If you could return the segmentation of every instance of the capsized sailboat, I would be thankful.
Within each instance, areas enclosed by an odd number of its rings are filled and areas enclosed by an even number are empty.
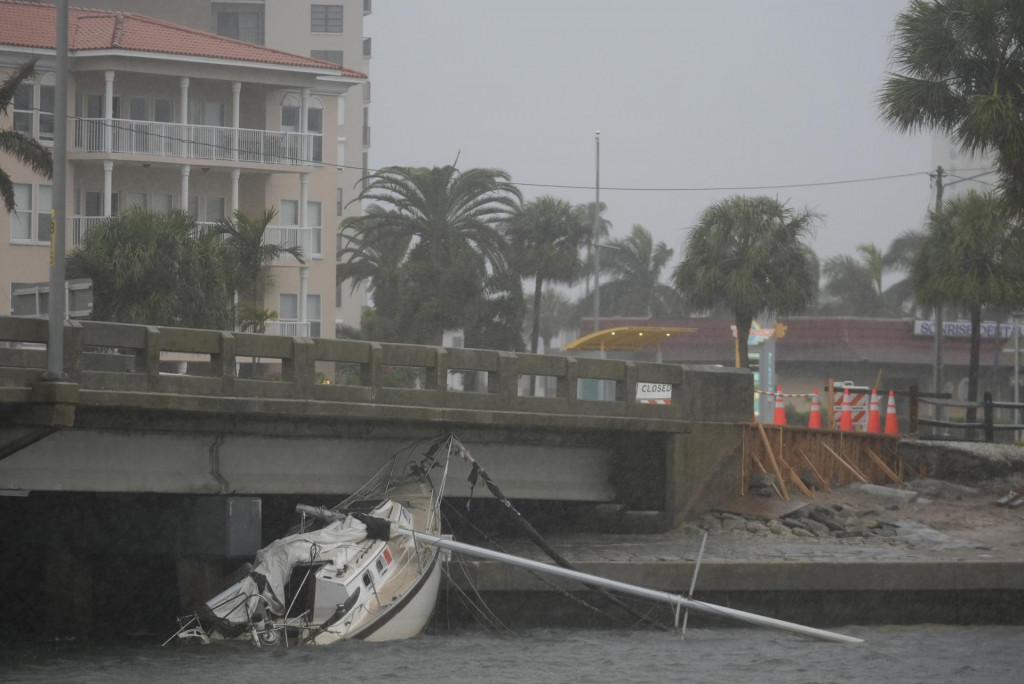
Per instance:
[[[201,606],[194,615],[182,619],[177,638],[204,642],[220,639],[248,640],[260,647],[281,644],[330,644],[342,639],[384,641],[413,637],[420,633],[432,615],[437,598],[444,552],[404,535],[390,535],[390,529],[409,529],[438,536],[441,530],[440,509],[450,456],[464,449],[452,434],[433,441],[421,457],[401,465],[396,454],[363,488],[331,509],[298,505],[302,520],[297,530],[260,550],[246,576]]]

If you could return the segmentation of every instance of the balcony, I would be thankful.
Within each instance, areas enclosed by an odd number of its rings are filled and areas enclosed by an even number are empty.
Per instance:
[[[294,337],[302,337],[306,338],[310,337],[310,322],[284,321],[268,321],[266,324],[266,334],[270,335]]]
[[[98,216],[91,216],[76,215],[67,217],[67,225],[66,248],[69,249],[81,245],[85,237],[92,228],[108,217]],[[192,234],[193,237],[198,237],[202,230],[211,228],[217,225],[217,222],[196,222],[196,229]]]
[[[72,118],[70,124],[74,133],[70,149],[77,152],[123,154],[206,161],[234,161],[248,163],[273,165],[304,166],[320,163],[321,134],[277,131],[119,119],[94,119]]]
[[[297,246],[301,248],[304,260],[322,257],[322,228],[318,226],[309,227],[287,226],[268,226],[266,233],[266,243],[285,247]],[[292,256],[286,254],[281,257],[282,261],[295,260]]]

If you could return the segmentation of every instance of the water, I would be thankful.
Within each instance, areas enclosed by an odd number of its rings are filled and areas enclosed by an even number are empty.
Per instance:
[[[835,630],[865,639],[867,643],[854,645],[819,642],[780,632],[742,628],[689,630],[685,641],[666,633],[564,629],[527,629],[506,637],[473,631],[428,635],[401,642],[382,643],[344,642],[331,647],[284,650],[257,650],[245,645],[159,647],[159,643],[122,643],[115,645],[36,644],[15,646],[0,643],[0,680],[6,683],[213,682],[217,683],[279,681],[324,682],[515,682],[747,682],[913,684],[946,682],[995,684],[1022,681],[1024,666],[1024,626],[954,627],[925,625],[905,627],[851,627]]]

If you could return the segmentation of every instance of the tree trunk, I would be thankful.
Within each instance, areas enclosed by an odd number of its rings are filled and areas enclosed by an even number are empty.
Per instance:
[[[538,342],[540,335],[540,318],[541,314],[540,310],[542,290],[542,277],[538,274],[535,279],[535,290],[533,300],[533,317],[531,339],[531,352],[535,354],[538,352]]]
[[[738,350],[740,368],[750,368],[748,342],[753,316],[749,314],[735,313],[735,320]]]

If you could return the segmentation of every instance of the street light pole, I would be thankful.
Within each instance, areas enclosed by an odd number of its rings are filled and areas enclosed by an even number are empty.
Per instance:
[[[596,167],[595,176],[595,201],[593,215],[593,235],[592,239],[594,246],[593,251],[594,285],[593,332],[597,333],[600,329],[600,312],[599,277],[600,264],[598,243],[600,237],[598,232],[599,222],[600,188],[600,133],[598,130],[595,134]]]

